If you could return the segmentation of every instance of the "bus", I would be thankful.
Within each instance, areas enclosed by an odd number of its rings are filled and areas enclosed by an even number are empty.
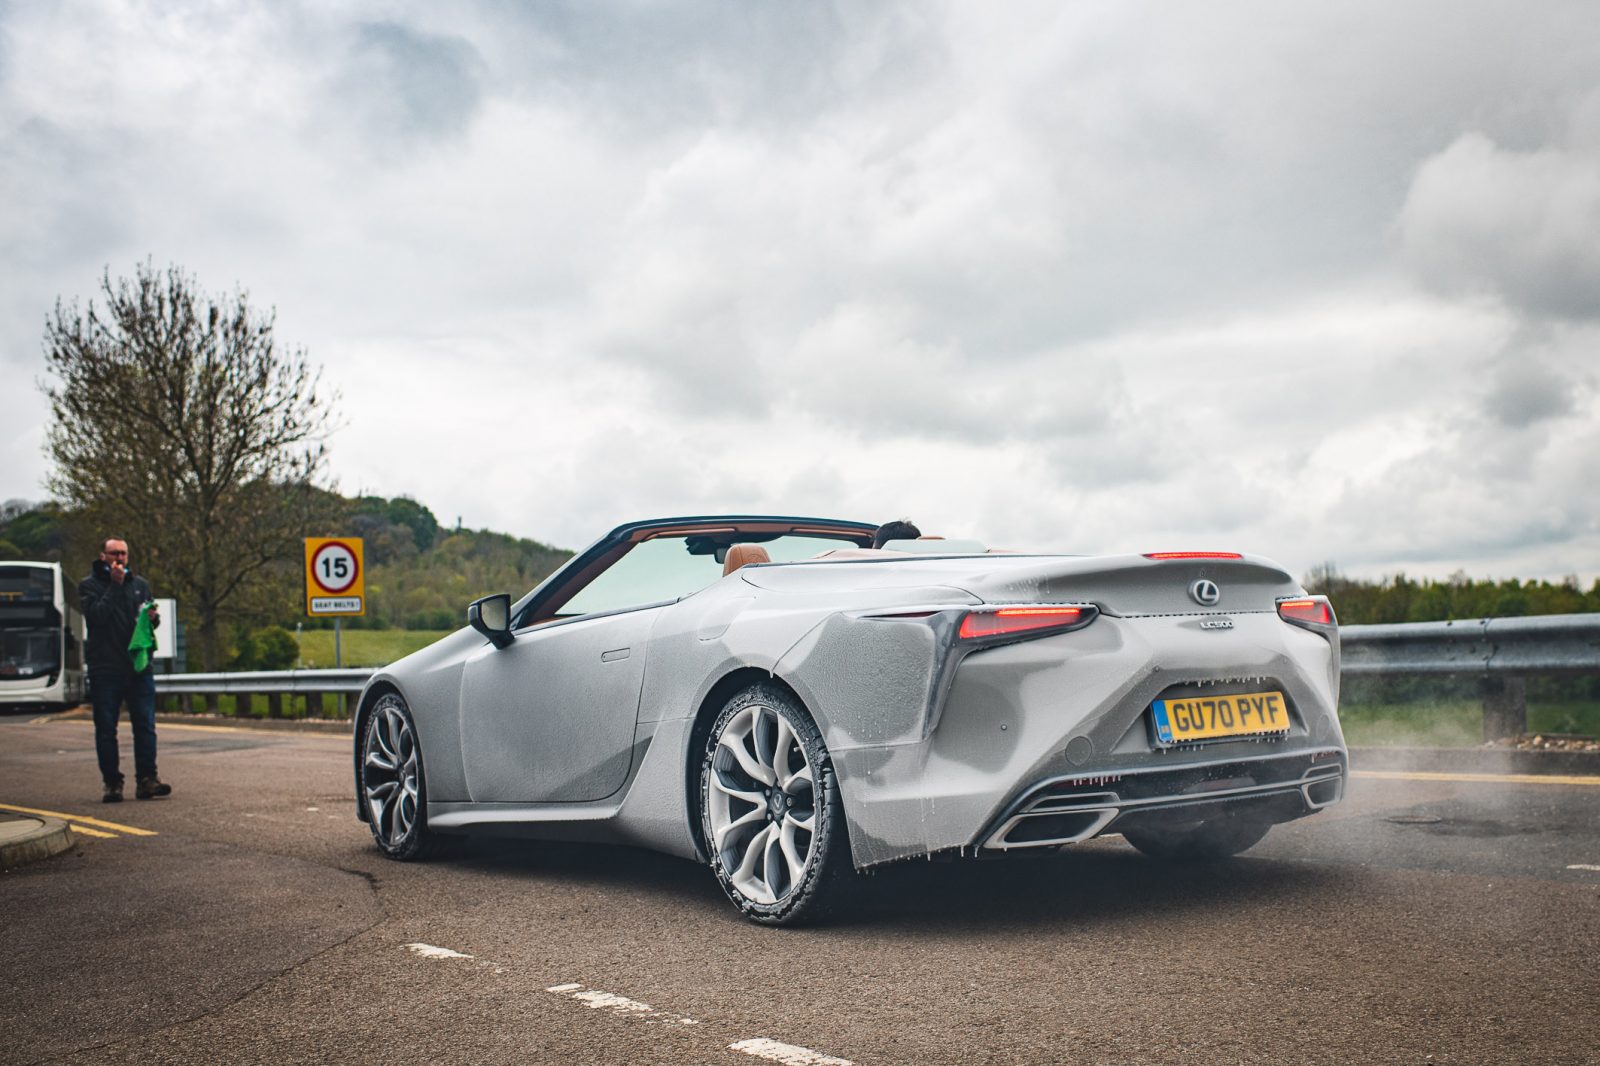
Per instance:
[[[85,621],[77,605],[77,589],[68,587],[60,563],[9,561],[0,563],[0,709],[60,709],[79,705],[85,698]]]

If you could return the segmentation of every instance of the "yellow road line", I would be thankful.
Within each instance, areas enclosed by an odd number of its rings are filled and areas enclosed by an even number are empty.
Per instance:
[[[1528,774],[1501,774],[1352,770],[1351,777],[1385,780],[1427,781],[1512,784],[1600,786],[1600,776]]]
[[[116,839],[116,834],[93,829],[86,826],[74,823],[70,828],[76,833],[81,833],[91,837],[109,839]]]
[[[26,814],[57,818],[76,823],[81,823],[135,836],[156,836],[157,832],[98,819],[90,817],[61,812],[30,808],[0,803],[0,809]]]

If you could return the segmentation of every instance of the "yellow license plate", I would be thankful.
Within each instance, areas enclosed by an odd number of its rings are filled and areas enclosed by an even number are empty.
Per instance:
[[[1166,745],[1221,738],[1286,733],[1291,721],[1281,692],[1259,692],[1254,693],[1199,696],[1153,701],[1152,714],[1158,740]]]

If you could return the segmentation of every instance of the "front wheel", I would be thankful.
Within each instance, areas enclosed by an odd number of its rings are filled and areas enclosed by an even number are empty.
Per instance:
[[[1224,815],[1184,828],[1130,829],[1122,834],[1132,846],[1150,857],[1170,861],[1203,861],[1224,859],[1238,854],[1257,844],[1271,828],[1271,822],[1245,816]]]
[[[831,761],[816,725],[792,697],[772,685],[756,685],[736,695],[724,708],[711,729],[700,775],[700,807],[702,830],[715,876],[732,902],[753,922],[784,927],[819,920],[837,903],[852,869],[841,801]]]
[[[387,857],[402,861],[425,858],[439,851],[439,837],[427,829],[422,757],[413,720],[403,698],[391,692],[379,699],[367,723],[362,746],[361,775],[362,798],[375,842]]]

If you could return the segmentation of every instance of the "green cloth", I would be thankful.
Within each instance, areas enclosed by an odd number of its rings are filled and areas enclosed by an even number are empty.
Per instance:
[[[128,650],[136,673],[143,673],[149,666],[151,654],[156,648],[155,630],[148,616],[152,603],[146,602],[140,606],[134,630],[129,643]]]

